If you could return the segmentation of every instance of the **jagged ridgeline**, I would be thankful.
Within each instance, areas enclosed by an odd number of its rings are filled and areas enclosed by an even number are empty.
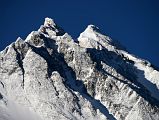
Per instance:
[[[98,27],[93,25],[89,25],[76,41],[72,39],[72,37],[61,28],[50,18],[46,18],[44,23],[38,31],[32,31],[24,41],[20,38],[0,52],[0,120],[159,120],[159,71],[152,66],[150,62],[139,58],[126,51],[126,49],[117,42],[106,36],[101,33]]]

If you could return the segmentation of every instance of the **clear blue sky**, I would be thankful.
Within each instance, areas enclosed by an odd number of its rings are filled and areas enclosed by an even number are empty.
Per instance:
[[[159,13],[159,0],[1,0],[0,3],[0,50],[4,49],[8,45],[12,42],[16,40],[16,38],[20,36],[21,38],[25,39],[28,34],[33,30],[37,30],[44,21],[44,17],[50,17],[54,19],[56,23],[60,26],[67,32],[72,35],[73,38],[77,38],[81,32],[85,29],[88,24],[93,24],[97,26],[107,35],[119,41],[132,53],[140,57],[148,60],[157,66],[159,66]]]

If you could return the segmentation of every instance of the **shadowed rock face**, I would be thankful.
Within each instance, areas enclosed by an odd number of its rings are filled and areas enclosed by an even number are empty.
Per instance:
[[[79,35],[78,42],[74,42],[70,35],[64,32],[61,28],[56,25],[52,19],[46,18],[44,23],[38,31],[32,31],[24,41],[20,37],[13,43],[0,53],[0,120],[6,120],[18,119],[14,116],[23,116],[21,108],[25,114],[33,117],[27,118],[33,120],[83,120],[150,120],[159,119],[159,72],[149,62],[128,53],[119,43],[100,33],[99,29],[93,25],[89,25],[84,32]],[[9,107],[12,102],[17,109],[12,111]],[[25,107],[25,113],[23,107]]]

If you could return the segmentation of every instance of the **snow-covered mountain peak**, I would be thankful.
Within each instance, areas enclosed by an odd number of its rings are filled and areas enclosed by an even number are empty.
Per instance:
[[[41,26],[38,31],[43,33],[44,34],[45,34],[52,38],[53,37],[57,36],[61,36],[65,34],[65,31],[55,23],[53,19],[47,17],[46,19],[45,17],[44,25],[41,25]]]
[[[96,32],[100,32],[100,30],[97,26],[90,24],[90,26],[89,24],[85,30],[86,31],[90,31],[94,32],[94,31]]]
[[[101,51],[102,47],[107,47],[107,48],[109,47],[110,48],[112,44],[112,40],[107,36],[102,34],[101,33],[100,29],[94,25],[88,25],[86,29],[85,28],[84,32],[82,32],[78,38],[79,44],[81,47],[89,48],[93,48],[100,49]]]
[[[48,27],[52,26],[51,27],[57,26],[56,25],[53,19],[47,17],[46,19],[45,17],[44,26]]]
[[[100,32],[100,31],[98,27],[94,25],[88,25],[86,29],[80,34],[80,37],[86,37],[94,39],[97,39],[98,36],[96,35],[101,33]]]

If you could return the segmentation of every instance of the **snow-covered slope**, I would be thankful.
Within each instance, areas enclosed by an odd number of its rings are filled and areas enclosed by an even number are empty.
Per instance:
[[[159,120],[159,71],[152,66],[148,61],[139,58],[127,52],[124,47],[107,36],[103,35],[97,27],[93,25],[89,25],[84,32],[80,34],[78,41],[74,41],[71,36],[58,26],[54,22],[51,18],[46,18],[44,23],[38,31],[31,32],[25,40],[19,38],[4,50],[0,52],[0,120],[23,120],[27,119],[32,120]]]

